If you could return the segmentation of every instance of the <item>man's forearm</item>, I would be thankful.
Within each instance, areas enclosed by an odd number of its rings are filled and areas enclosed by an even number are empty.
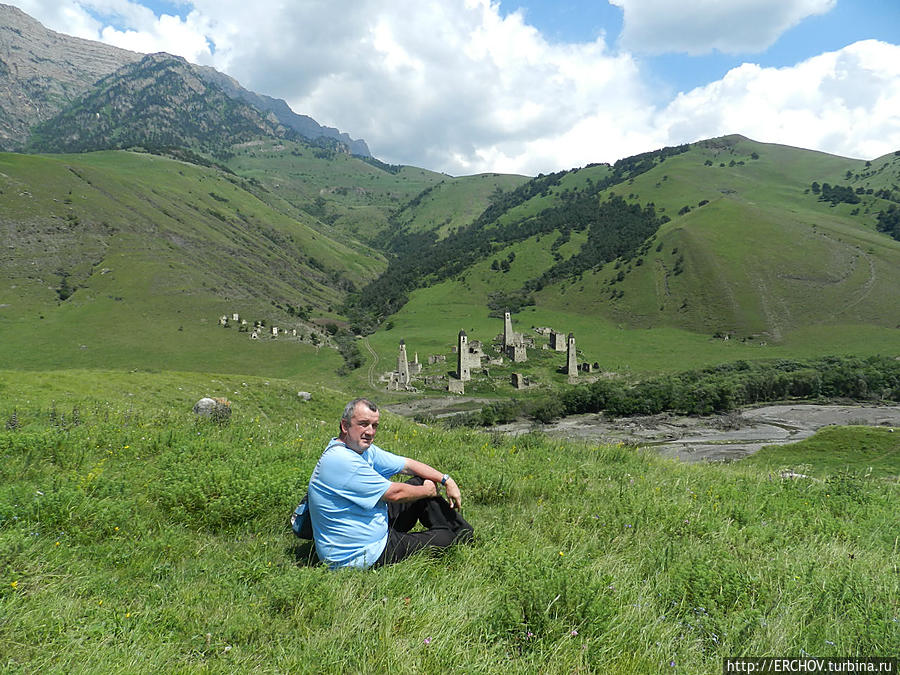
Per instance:
[[[407,458],[402,473],[419,477],[426,480],[430,480],[436,483],[440,483],[443,477],[443,473],[424,463],[416,460]]]
[[[407,483],[399,482],[392,483],[382,497],[383,501],[391,503],[403,503],[436,496],[437,493],[435,483],[426,479],[422,485],[411,485]]]

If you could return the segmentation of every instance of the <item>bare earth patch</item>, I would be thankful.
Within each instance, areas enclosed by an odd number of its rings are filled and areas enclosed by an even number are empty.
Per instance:
[[[528,422],[516,422],[492,427],[492,431],[516,435],[533,431],[540,431],[550,436],[599,444],[620,443],[653,448],[662,455],[688,462],[713,461],[733,461],[754,453],[765,446],[797,442],[812,435],[820,428],[830,425],[858,425],[900,427],[900,406],[828,405],[797,404],[764,406],[721,415],[694,417],[665,414],[610,419],[601,414],[575,415],[545,425]],[[460,399],[427,399],[387,408],[399,414],[408,415],[429,411],[437,416],[450,413],[462,403]],[[478,400],[470,399],[466,402],[471,405]]]

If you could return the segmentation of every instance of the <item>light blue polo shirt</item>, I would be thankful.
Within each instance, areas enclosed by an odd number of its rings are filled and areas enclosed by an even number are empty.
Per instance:
[[[316,465],[309,482],[308,502],[317,554],[331,568],[350,567],[367,568],[377,560],[386,545],[388,530],[387,504],[380,499],[392,483],[387,479],[403,470],[407,459],[372,445],[360,455],[337,439],[332,439]]]

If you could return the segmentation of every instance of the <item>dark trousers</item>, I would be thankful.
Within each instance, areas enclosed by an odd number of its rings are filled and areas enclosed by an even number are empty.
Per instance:
[[[398,562],[423,549],[435,551],[446,548],[457,542],[471,541],[474,529],[449,504],[442,496],[408,502],[388,504],[388,514],[389,526],[387,543],[383,552],[372,567],[377,567]],[[424,481],[418,477],[413,477],[406,482],[411,485],[422,485]],[[427,528],[423,531],[409,532],[418,522]]]

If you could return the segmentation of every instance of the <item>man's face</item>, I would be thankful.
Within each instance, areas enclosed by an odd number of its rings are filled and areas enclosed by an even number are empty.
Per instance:
[[[349,424],[342,420],[341,425],[345,444],[354,451],[361,453],[368,449],[371,445],[375,436],[379,422],[380,413],[371,411],[366,405],[359,403],[356,407]]]

